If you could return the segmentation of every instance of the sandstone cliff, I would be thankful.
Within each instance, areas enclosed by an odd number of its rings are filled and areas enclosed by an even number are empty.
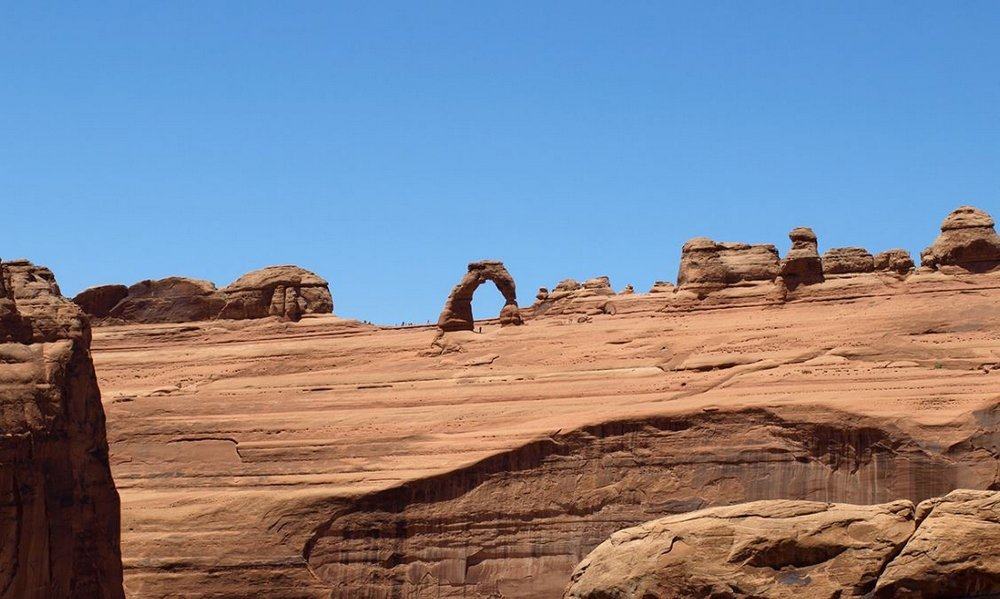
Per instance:
[[[104,412],[90,353],[90,329],[86,318],[74,304],[62,298],[51,271],[24,261],[0,263],[0,467],[0,597],[12,599],[113,599],[123,597],[121,560],[119,549],[119,500],[109,468]]]

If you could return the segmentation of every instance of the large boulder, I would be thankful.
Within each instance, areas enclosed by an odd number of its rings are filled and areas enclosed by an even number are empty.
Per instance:
[[[1000,238],[995,231],[993,218],[984,211],[971,206],[962,206],[947,216],[941,225],[941,232],[932,245],[926,248],[921,255],[922,265],[934,268],[945,266],[958,267],[971,272],[985,272],[1000,268]]]
[[[842,274],[869,273],[875,270],[874,258],[866,249],[857,247],[845,247],[841,248],[831,248],[822,255],[822,268],[824,274]]]
[[[678,288],[693,291],[697,293],[706,293],[726,286],[749,281],[772,281],[778,276],[780,265],[778,252],[775,246],[767,244],[752,245],[743,243],[719,242],[703,237],[690,240],[683,245],[678,278]]]
[[[72,301],[78,305],[87,314],[93,317],[100,318],[106,317],[115,306],[128,295],[128,287],[120,284],[111,284],[91,287],[77,294]]]
[[[958,491],[915,507],[907,499],[879,505],[834,504],[805,501],[769,500],[703,510],[659,519],[614,533],[577,566],[566,594],[566,599],[650,599],[720,597],[731,599],[829,597],[962,597],[989,596],[1000,591],[1000,492]]]
[[[90,331],[88,320],[76,305],[62,297],[51,271],[24,261],[0,264],[0,434],[0,599],[124,598],[119,544],[120,532],[119,498],[111,476],[104,413],[90,352]]]
[[[327,281],[312,272],[293,265],[282,265],[269,267],[247,273],[222,290],[226,298],[226,305],[220,317],[225,318],[262,318],[268,316],[277,316],[297,321],[303,314],[327,314],[333,312],[333,299]]]
[[[801,284],[812,284],[824,281],[822,262],[818,252],[818,244],[816,235],[810,228],[804,227],[794,228],[788,235],[792,243],[792,247],[781,263],[780,274],[784,282],[790,290]]]
[[[926,500],[918,506],[916,515],[919,525],[900,553],[888,564],[878,581],[875,597],[996,597],[1000,592],[1000,492],[959,490],[940,498]]]
[[[210,281],[179,277],[169,277],[162,279],[141,281],[129,287],[127,296],[110,309],[107,316],[122,321],[140,323],[174,323],[215,319],[226,305],[226,297]]]

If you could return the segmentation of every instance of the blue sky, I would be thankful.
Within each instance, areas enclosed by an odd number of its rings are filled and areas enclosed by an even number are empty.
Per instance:
[[[682,242],[694,236],[788,246],[787,231],[802,224],[815,228],[822,248],[857,244],[875,251],[901,245],[915,253],[932,240],[945,213],[970,202],[1000,216],[1000,2],[522,2],[484,3],[179,2],[7,3],[0,5],[0,187],[3,227],[0,257],[25,257],[52,267],[67,295],[94,284],[185,274],[226,284],[245,271],[273,263],[298,263],[330,279],[338,314],[385,323],[432,320],[470,259],[501,258],[516,278],[522,305],[530,303],[538,286],[603,274],[643,291],[656,279],[675,280]],[[492,316],[500,305],[497,291],[482,289],[474,306],[477,316]]]

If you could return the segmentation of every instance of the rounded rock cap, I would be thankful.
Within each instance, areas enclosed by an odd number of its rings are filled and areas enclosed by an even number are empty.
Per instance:
[[[718,244],[710,238],[704,237],[696,237],[687,241],[682,248],[682,252],[701,251],[713,251],[718,249]]]
[[[941,228],[942,231],[970,228],[989,227],[993,227],[995,223],[992,217],[986,212],[973,206],[965,205],[956,209],[947,216],[942,223]]]
[[[798,227],[789,232],[789,238],[793,241],[806,241],[815,242],[817,241],[817,237],[810,227]]]

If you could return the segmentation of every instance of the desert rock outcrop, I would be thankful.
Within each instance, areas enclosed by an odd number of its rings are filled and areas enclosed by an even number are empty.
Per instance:
[[[293,265],[282,265],[269,267],[251,272],[241,277],[221,291],[226,296],[226,304],[220,317],[241,319],[274,316],[284,317],[290,320],[298,320],[302,314],[329,313],[333,311],[333,300],[326,281],[314,273]]]
[[[439,317],[438,327],[444,331],[474,330],[474,321],[471,302],[476,289],[486,281],[492,281],[505,299],[505,305],[501,312],[507,309],[503,324],[520,324],[520,317],[513,319],[510,311],[517,308],[515,282],[501,261],[484,260],[468,264],[467,273],[451,292]],[[510,310],[507,306],[514,306]]]
[[[866,249],[857,247],[845,247],[841,248],[831,248],[822,255],[822,266],[824,274],[848,274],[873,272],[875,268],[874,258]]]
[[[91,287],[77,294],[72,301],[78,305],[87,314],[96,318],[102,318],[107,317],[112,309],[122,300],[128,296],[128,287],[120,284],[110,284]]]
[[[884,251],[879,253],[874,256],[874,268],[878,271],[891,271],[900,274],[906,274],[913,270],[914,266],[913,260],[908,251],[897,248]]]
[[[801,284],[811,284],[823,281],[823,266],[818,251],[817,237],[811,229],[806,227],[794,228],[788,235],[792,243],[792,247],[781,263],[780,274],[785,284],[790,290]]]
[[[90,288],[77,295],[73,301],[98,322],[105,320],[114,323],[175,323],[222,319],[253,319],[275,316],[296,322],[303,314],[330,313],[333,309],[332,296],[326,281],[314,273],[293,265],[270,266],[248,273],[220,291],[211,281],[180,277],[169,277],[157,280],[145,280],[126,288],[121,285],[107,285]]]
[[[926,501],[916,508],[906,500],[877,505],[856,505],[798,501],[763,501],[709,509],[660,519],[614,533],[577,566],[566,599],[663,599],[684,597],[777,598],[865,596],[875,591],[875,597],[967,597],[992,595],[1000,591],[1000,492],[955,491],[943,497]]]
[[[716,242],[708,238],[700,237],[689,240],[682,248],[682,254],[677,283],[679,289],[691,290],[697,293],[706,293],[726,286],[748,281],[773,281],[779,274],[780,262],[777,249],[772,245],[767,244],[753,245],[742,243]]]
[[[62,297],[51,271],[23,260],[0,265],[0,436],[0,599],[123,598],[122,570],[119,546],[119,499],[110,473],[104,412],[89,349],[91,337],[88,322],[77,306]]]
[[[961,206],[946,217],[941,226],[941,232],[932,245],[925,249],[921,255],[922,265],[937,268],[944,266],[952,266],[975,272],[989,271],[1000,267],[1000,238],[995,231],[993,218],[983,210],[970,206]]]

